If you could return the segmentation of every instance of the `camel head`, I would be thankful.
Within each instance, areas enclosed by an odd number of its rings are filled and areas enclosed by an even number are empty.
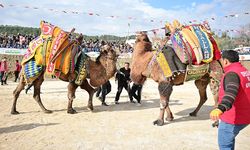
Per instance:
[[[96,60],[97,62],[102,64],[106,70],[107,75],[110,77],[111,77],[115,74],[116,70],[116,64],[118,56],[116,53],[117,52],[113,49],[111,45],[105,44],[107,45],[102,46],[100,53],[100,54],[97,58]]]
[[[143,84],[146,80],[148,64],[150,61],[152,57],[152,45],[146,33],[140,32],[137,36],[135,46],[134,44],[134,49],[132,57],[131,70],[131,77],[132,81],[139,84]]]
[[[100,57],[106,58],[106,60],[111,60],[116,62],[118,57],[118,55],[117,55],[115,50],[113,49],[111,45],[107,44],[103,46],[102,47],[100,53]]]

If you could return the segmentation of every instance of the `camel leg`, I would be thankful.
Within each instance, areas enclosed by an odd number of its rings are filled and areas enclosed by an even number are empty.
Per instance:
[[[170,105],[168,105],[165,110],[167,114],[167,117],[164,119],[167,121],[173,121],[174,118],[169,106]]]
[[[24,90],[25,84],[24,77],[22,76],[21,75],[19,83],[16,88],[13,92],[13,94],[14,98],[12,107],[11,112],[11,114],[18,114],[20,113],[16,110],[16,106],[17,100],[22,90]]]
[[[88,81],[86,79],[81,86],[80,85],[81,89],[85,89],[88,93],[89,94],[88,107],[87,105],[88,109],[91,109],[89,110],[93,111],[93,101],[92,103],[94,93],[96,92],[98,88],[96,89],[95,89],[89,85]]]
[[[209,86],[210,84],[210,89],[212,93],[215,104],[214,102],[214,108],[217,108],[218,107],[218,103],[219,95],[218,96],[219,90],[219,81],[213,78],[211,78],[210,81]],[[218,127],[219,125],[219,121],[214,121],[216,122],[212,123],[213,128],[214,127]]]
[[[41,86],[44,80],[43,74],[39,77],[33,82],[34,84],[34,92],[33,97],[37,102],[41,108],[45,113],[52,113],[52,111],[45,108],[41,100],[40,93]]]
[[[215,108],[219,107],[218,106],[218,101],[219,97],[218,93],[214,93],[216,94],[213,94],[214,102],[215,102],[214,107]]]
[[[200,99],[199,103],[195,110],[188,115],[192,116],[196,116],[202,105],[206,102],[207,98],[207,94],[206,89],[209,82],[209,81],[208,77],[207,79],[203,79],[197,80],[196,79],[195,84],[199,91]]]
[[[166,110],[167,113],[167,118],[173,118],[173,116],[168,104],[169,102],[169,98],[172,92],[172,85],[168,82],[163,82],[159,83],[158,89],[160,94],[160,111],[158,119],[153,122],[154,125],[162,126],[164,123],[164,114]]]
[[[68,104],[67,113],[72,114],[77,113],[76,110],[74,110],[72,106],[74,98],[75,98],[75,92],[78,86],[73,82],[69,82],[68,87]]]
[[[217,108],[218,104],[219,95],[218,97],[219,89],[219,81],[216,80],[212,78],[210,80],[209,87],[210,85],[210,89],[212,93],[214,100],[215,104],[214,102],[214,108]]]

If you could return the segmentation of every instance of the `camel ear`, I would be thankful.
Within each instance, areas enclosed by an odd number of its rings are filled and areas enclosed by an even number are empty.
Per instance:
[[[135,43],[142,41],[140,39],[140,38],[137,37]]]
[[[143,39],[144,42],[150,42],[149,38],[147,37],[149,36],[143,35],[144,36]]]
[[[105,45],[101,48],[101,52],[100,50],[101,54],[103,54],[107,55],[108,51],[108,47],[109,46]]]

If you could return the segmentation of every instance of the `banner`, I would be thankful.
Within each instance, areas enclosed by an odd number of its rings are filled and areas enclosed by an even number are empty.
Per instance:
[[[209,64],[204,64],[202,65],[188,65],[187,68],[186,74],[185,76],[185,80],[183,81],[187,82],[188,81],[201,79],[201,77],[203,77],[207,72],[208,74]]]
[[[0,54],[11,55],[24,55],[26,53],[27,49],[23,49],[9,48],[0,48]]]

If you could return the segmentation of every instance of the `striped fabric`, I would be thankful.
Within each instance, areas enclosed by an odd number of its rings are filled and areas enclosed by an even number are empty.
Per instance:
[[[186,64],[190,64],[188,63],[193,61],[191,60],[190,60],[192,56],[192,54],[189,54],[187,49],[186,48],[185,41],[184,43],[183,37],[180,31],[176,30],[176,32],[172,34],[172,36],[170,38],[171,41],[175,52],[179,58],[182,62],[182,63]]]
[[[75,80],[75,82],[77,85],[81,85],[82,83],[86,78],[88,73],[87,62],[89,58],[86,54],[82,53],[79,57],[77,61],[75,70],[77,74],[77,76]]]
[[[218,107],[220,110],[224,112],[232,108],[232,106],[235,100],[238,93],[238,92],[240,85],[240,80],[239,76],[235,73],[233,72],[228,73],[225,77],[223,83],[224,81],[224,88],[223,86],[225,93],[225,94],[222,99],[222,100]]]
[[[209,39],[208,35],[202,30],[200,26],[196,26],[194,25],[189,27],[191,28],[191,29],[198,39],[200,44],[201,50],[203,55],[203,59],[202,61],[206,63],[208,63],[212,61],[213,59],[213,47],[211,41]]]

